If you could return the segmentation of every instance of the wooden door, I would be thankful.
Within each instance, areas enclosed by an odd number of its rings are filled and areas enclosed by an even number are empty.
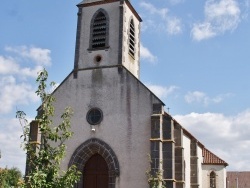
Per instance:
[[[108,188],[108,183],[109,178],[108,173],[108,167],[106,162],[103,157],[98,154],[95,154],[88,160],[86,164],[83,172],[84,180],[84,188]]]

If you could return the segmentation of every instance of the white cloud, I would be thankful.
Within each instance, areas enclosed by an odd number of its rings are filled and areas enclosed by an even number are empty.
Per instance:
[[[37,102],[38,100],[38,98],[36,94],[35,95],[35,91],[30,84],[26,83],[16,83],[16,79],[12,76],[7,76],[0,78],[0,89],[1,87],[0,94],[0,106],[3,108],[0,108],[0,114],[4,114],[10,112],[13,108],[14,107],[18,105],[26,105],[30,103],[31,102]]]
[[[235,0],[207,0],[204,9],[205,19],[203,22],[199,23],[195,23],[192,28],[191,33],[193,39],[198,41],[214,37],[218,35],[222,34],[227,31],[233,31],[238,25],[240,21],[240,17],[241,11],[238,2]]]
[[[182,32],[181,21],[181,20],[175,17],[172,18],[167,20],[167,33],[171,35],[173,35],[178,34]]]
[[[250,117],[250,108],[234,116],[226,116],[222,114],[212,113],[206,113],[202,114],[196,113],[192,113],[185,115],[177,115],[173,117],[203,144],[210,150],[224,160],[229,163],[230,170],[235,170],[250,169],[250,152],[249,154],[250,142],[249,138],[250,132],[250,125],[249,121]]]
[[[5,50],[9,52],[13,52],[16,54],[13,56],[1,56],[0,54],[0,75],[17,75],[24,79],[28,77],[33,77],[33,78],[37,77],[37,73],[42,70],[44,66],[49,66],[51,63],[50,51],[51,50],[34,47],[29,48],[25,46],[22,46],[18,47],[6,47]],[[23,65],[25,60],[27,60],[31,62],[28,67]]]
[[[14,59],[10,57],[6,58],[2,56],[0,56],[0,75],[2,74],[6,75],[7,74],[11,74],[16,73],[18,72],[20,68],[18,64],[16,63]]]
[[[140,6],[144,9],[150,14],[150,18],[146,18],[143,24],[143,29],[145,30],[149,28],[155,31],[161,32],[164,31],[169,35],[176,35],[181,33],[182,32],[182,28],[181,19],[178,18],[174,16],[170,16],[169,13],[170,12],[169,9],[165,8],[157,8],[153,5],[149,3],[143,2],[142,3],[141,1]]]
[[[204,39],[208,39],[213,37],[217,35],[215,31],[213,29],[211,25],[211,23],[206,22],[208,23],[194,24],[194,25],[191,32],[192,32],[193,38],[198,41],[200,41]]]
[[[21,146],[21,141],[20,137],[22,134],[22,130],[21,125],[20,125],[18,120],[14,118],[9,118],[9,119],[2,117],[0,119],[0,147],[2,159],[1,157],[0,162],[0,167],[4,167],[8,166],[8,168],[14,167],[18,167],[24,174],[25,166],[25,153],[22,148],[21,150],[20,144]]]
[[[6,51],[13,52],[21,56],[21,57],[29,59],[34,62],[38,64],[43,66],[47,66],[51,65],[51,56],[50,58],[51,51],[48,49],[44,49],[35,47],[19,46],[17,47],[5,47]]]
[[[142,43],[141,42],[140,49],[140,57],[144,60],[154,64],[157,62],[157,57],[152,54],[149,50],[148,48],[144,47]]]
[[[38,101],[39,101],[39,97],[36,95],[34,85],[30,82],[29,78],[37,77],[37,72],[42,71],[43,66],[47,66],[51,64],[50,51],[46,49],[43,49],[35,47],[30,47],[22,46],[20,47],[8,47],[5,49],[12,56],[6,54],[2,55],[0,53],[0,107],[0,148],[2,157],[0,160],[0,167],[6,167],[4,166],[12,167],[12,166],[20,168],[24,173],[25,161],[25,153],[20,147],[21,142],[20,137],[22,133],[21,127],[17,119],[12,118],[8,118],[9,116],[14,117],[15,108],[21,108],[25,105],[29,105],[29,108]],[[30,63],[26,66],[25,63]]]
[[[205,100],[206,96],[206,94],[202,92],[196,91],[194,92],[190,92],[186,95],[185,96],[185,101],[188,103],[199,102],[203,102]]]
[[[164,8],[158,9],[153,5],[149,3],[143,2],[141,2],[140,5],[142,7],[148,11],[149,11],[150,14],[155,14],[161,17],[162,18],[166,19],[167,17],[167,15],[169,11],[167,8]]]
[[[37,73],[43,69],[43,66],[47,66],[51,64],[50,50],[33,47],[29,48],[25,46],[20,46],[22,47],[6,47],[5,50],[9,52],[14,52],[16,56],[9,56],[5,57],[0,55],[0,75],[18,75],[22,77],[22,78],[31,77],[37,77]],[[32,65],[28,67],[24,67],[23,65],[24,61],[22,60],[27,59],[33,63]]]
[[[27,67],[20,69],[19,74],[25,77],[28,77],[26,76],[36,78],[38,74],[43,68],[42,66],[38,65],[33,68],[33,69],[29,67]]]
[[[185,96],[185,98],[184,96],[186,102],[190,104],[193,103],[200,103],[206,106],[212,103],[214,104],[222,102],[225,98],[231,97],[232,95],[231,93],[223,94],[218,95],[214,97],[212,97],[206,96],[208,95],[204,93],[199,91],[195,91],[193,92],[188,92]]]
[[[42,66],[38,65],[33,68],[29,67],[25,67],[21,68],[17,61],[12,57],[6,57],[0,56],[0,75],[18,75],[22,77],[37,77],[37,73],[42,70]]]
[[[161,98],[167,97],[171,94],[179,88],[176,86],[172,86],[166,87],[158,85],[148,84],[145,85],[158,97]]]

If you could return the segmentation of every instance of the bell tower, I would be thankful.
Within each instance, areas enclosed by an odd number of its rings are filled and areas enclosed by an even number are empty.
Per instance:
[[[84,0],[78,4],[78,15],[77,30],[75,54],[74,69],[74,77],[77,78],[78,71],[93,69],[115,67],[124,67],[129,71],[137,78],[139,79],[140,62],[140,24],[142,20],[131,4],[129,0]]]

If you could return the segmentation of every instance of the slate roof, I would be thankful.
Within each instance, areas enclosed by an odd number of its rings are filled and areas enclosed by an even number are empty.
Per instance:
[[[223,160],[204,147],[202,150],[203,158],[203,164],[216,165],[223,165],[228,166],[228,163],[227,163]]]
[[[237,188],[237,180],[238,182],[238,188],[250,188],[250,171],[239,171],[241,172],[233,171],[228,171],[227,174],[227,188]]]

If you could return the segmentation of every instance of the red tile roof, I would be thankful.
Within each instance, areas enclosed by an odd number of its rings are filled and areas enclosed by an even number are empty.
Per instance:
[[[217,156],[208,150],[204,147],[202,152],[203,156],[203,164],[222,165],[228,166],[228,165],[225,161],[221,159]]]
[[[238,183],[238,188],[250,188],[250,171],[243,171],[239,172],[233,171],[228,171],[227,174],[227,188],[237,188],[237,181]]]

